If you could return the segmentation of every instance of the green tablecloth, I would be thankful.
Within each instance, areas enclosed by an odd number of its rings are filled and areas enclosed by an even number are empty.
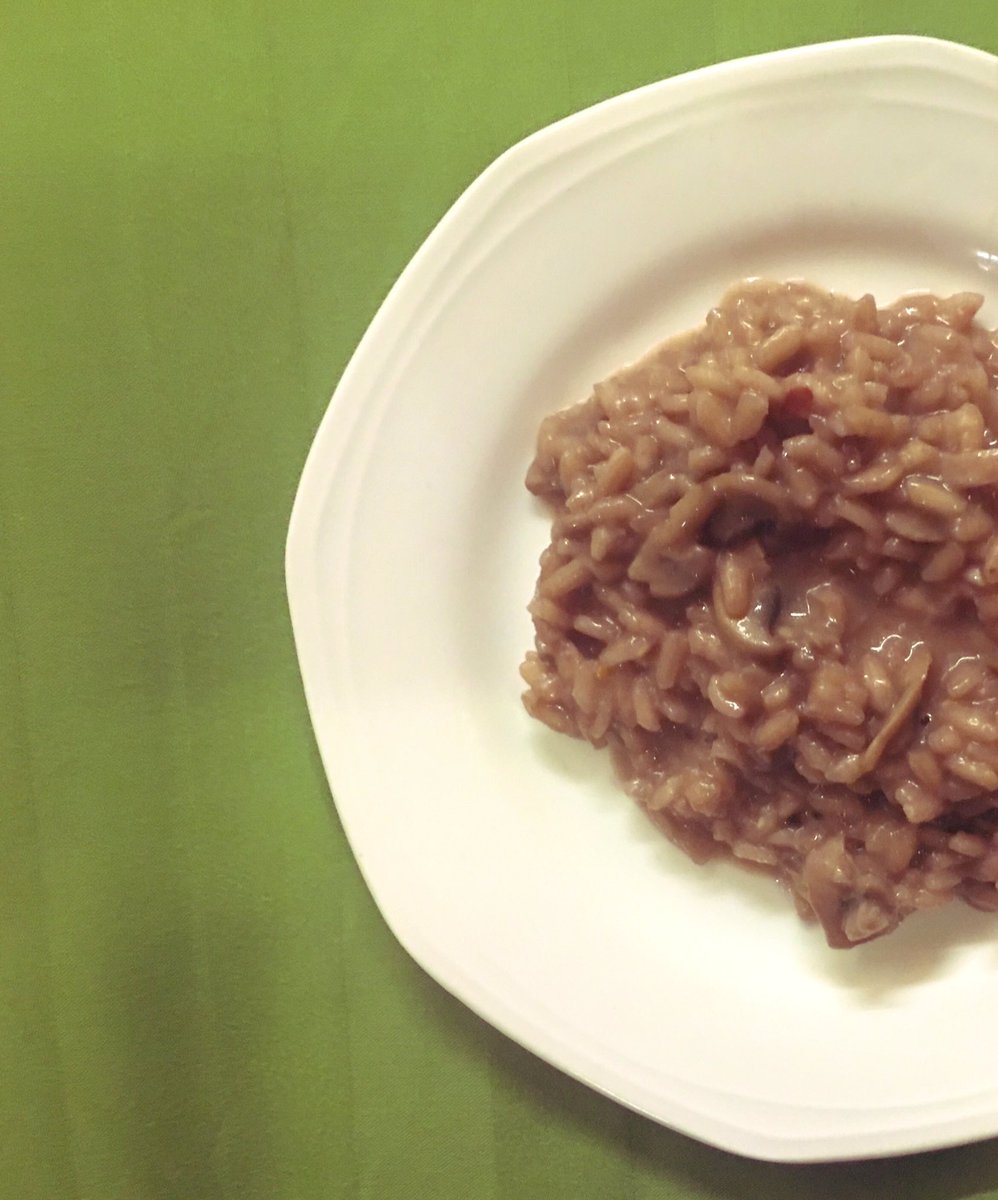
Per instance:
[[[801,1198],[998,1196],[998,1142],[899,1161],[799,1169],[755,1164],[701,1147],[593,1095],[494,1033],[428,980],[391,939],[363,886],[332,809],[306,716],[286,614],[281,554],[291,499],[308,445],[338,375],[387,288],[448,203],[501,150],[535,127],[618,91],[712,61],[791,44],[878,32],[931,33],[998,51],[994,6],[920,1],[771,2],[435,0],[365,6],[342,0],[182,0],[174,4],[7,3],[0,38],[0,833],[0,1195],[15,1200],[414,1198]]]

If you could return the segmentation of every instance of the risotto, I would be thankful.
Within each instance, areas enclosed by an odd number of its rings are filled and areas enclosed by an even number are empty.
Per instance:
[[[908,914],[959,898],[980,909],[998,908],[998,337],[975,320],[982,297],[914,295],[880,310],[869,294],[856,301],[803,284],[748,281],[729,291],[701,328],[670,341],[597,386],[587,400],[544,419],[526,485],[551,509],[552,529],[532,604],[536,644],[522,665],[527,710],[554,729],[611,749],[623,784],[682,849],[699,862],[720,855],[770,873],[786,885],[802,917],[819,921],[831,946],[846,947],[889,933]]]

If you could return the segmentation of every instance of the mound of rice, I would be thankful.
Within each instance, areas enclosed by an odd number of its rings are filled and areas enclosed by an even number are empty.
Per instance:
[[[679,846],[699,862],[721,854],[770,873],[786,884],[802,917],[819,920],[831,946],[846,947],[885,934],[910,913],[959,898],[979,908],[998,909],[998,337],[978,324],[979,295],[910,296],[880,311],[869,294],[856,301],[803,284],[750,281],[732,289],[699,329],[666,343],[597,387],[586,401],[544,419],[526,484],[552,512],[552,528],[532,605],[536,644],[522,665],[527,710],[554,729],[611,749],[623,783]]]

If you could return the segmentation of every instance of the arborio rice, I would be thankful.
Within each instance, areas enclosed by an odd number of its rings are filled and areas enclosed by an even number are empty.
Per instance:
[[[532,605],[536,639],[522,666],[527,710],[553,728],[611,749],[624,783],[676,843],[698,862],[721,854],[769,872],[785,882],[803,918],[818,918],[831,946],[845,947],[885,934],[910,913],[959,898],[978,908],[998,909],[998,341],[975,320],[980,296],[912,296],[880,311],[869,294],[857,302],[804,284],[752,281],[733,288],[697,331],[672,340],[596,387],[590,399],[544,420],[526,483],[554,515]]]

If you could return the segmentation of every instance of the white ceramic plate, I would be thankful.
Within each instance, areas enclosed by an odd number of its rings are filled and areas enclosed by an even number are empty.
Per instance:
[[[541,414],[585,396],[592,383],[663,338],[700,321],[728,285],[742,276],[799,277],[887,302],[905,290],[983,290],[986,320],[998,324],[998,59],[953,44],[889,37],[812,47],[712,67],[619,97],[539,132],[504,155],[463,194],[407,268],[372,323],[334,395],[307,462],[291,521],[286,567],[294,630],[316,736],[350,843],[385,919],[418,963],[487,1020],[564,1071],[662,1122],[715,1145],[760,1158],[796,1161],[881,1155],[967,1141],[998,1132],[998,918],[957,907],[912,919],[887,939],[843,953],[826,949],[819,929],[803,927],[776,886],[725,865],[697,869],[659,835],[615,785],[604,755],[543,730],[522,713],[517,667],[533,636],[526,610],[548,526],[521,484]]]

